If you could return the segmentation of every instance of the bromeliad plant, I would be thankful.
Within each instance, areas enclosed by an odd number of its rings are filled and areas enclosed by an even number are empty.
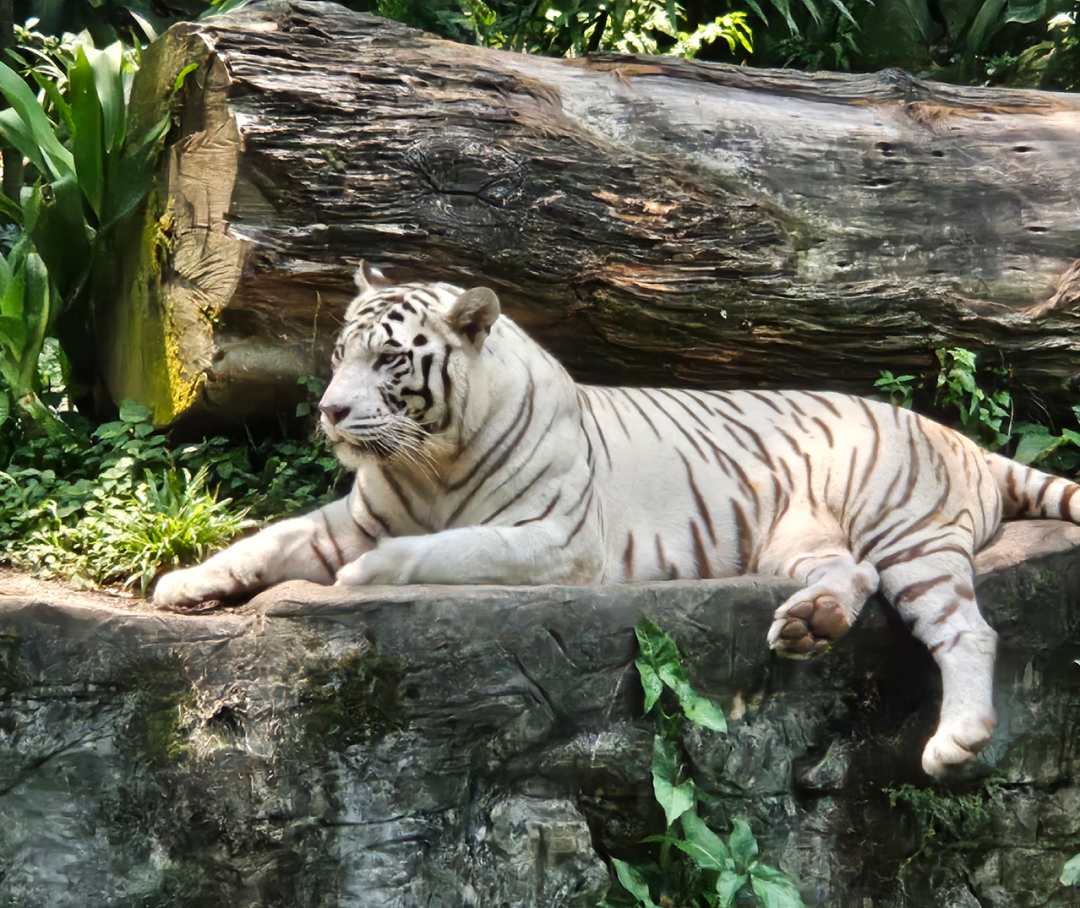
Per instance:
[[[724,715],[712,702],[697,693],[687,679],[675,642],[649,619],[643,616],[635,627],[640,649],[636,663],[644,690],[646,715],[653,715],[658,728],[654,741],[652,767],[654,796],[665,814],[665,833],[645,840],[660,845],[658,862],[639,866],[617,859],[612,860],[619,882],[631,901],[621,901],[615,895],[606,908],[627,904],[642,908],[678,905],[688,908],[727,908],[753,900],[765,908],[805,908],[796,888],[784,874],[760,860],[758,845],[747,822],[736,818],[726,844],[698,815],[701,799],[683,757],[681,729],[684,719],[719,733],[727,732]]]
[[[89,322],[88,291],[97,277],[112,280],[108,252],[118,224],[132,214],[149,192],[156,160],[171,119],[170,113],[141,133],[132,135],[126,100],[134,67],[119,42],[101,51],[86,43],[77,46],[61,92],[59,83],[34,74],[42,91],[40,100],[17,72],[0,62],[0,91],[9,106],[0,113],[0,139],[23,155],[30,165],[31,185],[24,186],[17,202],[0,194],[0,215],[21,233],[0,271],[0,369],[0,375],[10,394],[0,392],[0,423],[13,404],[25,427],[53,435],[61,430],[39,402],[34,376],[46,336],[57,336],[73,361],[85,361],[88,354],[86,339]],[[65,337],[79,342],[64,344]]]

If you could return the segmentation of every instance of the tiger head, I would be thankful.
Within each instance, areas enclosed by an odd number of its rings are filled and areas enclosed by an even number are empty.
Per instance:
[[[466,291],[446,283],[388,284],[379,273],[362,261],[355,278],[359,293],[349,306],[332,357],[333,376],[320,402],[320,426],[335,445],[335,452],[345,467],[356,468],[371,456],[383,462],[408,461],[430,464],[435,449],[453,443],[452,430],[468,388],[468,378],[501,309],[496,294],[486,287]]]

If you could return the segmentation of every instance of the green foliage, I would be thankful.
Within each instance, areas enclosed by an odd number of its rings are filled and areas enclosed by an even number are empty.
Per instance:
[[[879,379],[874,383],[874,387],[879,389],[887,395],[887,400],[894,405],[909,408],[913,405],[915,389],[914,383],[916,376],[909,374],[894,376],[891,371],[881,370]]]
[[[978,790],[965,793],[956,793],[906,784],[894,789],[885,789],[892,807],[903,807],[913,816],[919,839],[919,846],[916,855],[937,856],[979,839],[985,832],[985,827],[992,817],[994,807],[1000,809],[1003,790],[996,780],[986,780]]]
[[[642,908],[677,905],[687,908],[728,908],[735,905],[759,904],[765,908],[802,908],[803,903],[794,884],[778,870],[760,861],[758,844],[747,822],[736,817],[726,844],[699,816],[700,795],[689,773],[681,740],[681,726],[686,719],[721,734],[727,731],[723,713],[689,684],[674,640],[644,615],[636,626],[640,654],[636,660],[645,695],[645,712],[652,715],[658,728],[653,747],[652,772],[654,796],[665,814],[665,833],[644,840],[661,844],[658,862],[638,866],[613,857],[612,864],[623,892],[612,896],[605,906],[630,905]]]
[[[144,590],[158,571],[201,559],[255,522],[293,513],[337,496],[336,482],[344,475],[331,454],[314,442],[268,441],[238,445],[218,437],[169,451],[165,435],[155,432],[144,407],[125,401],[118,420],[101,425],[91,433],[71,431],[59,440],[45,437],[27,440],[13,449],[0,476],[0,560],[42,575],[62,577],[84,585],[139,584]]]
[[[1008,385],[1010,374],[1006,368],[979,369],[974,352],[957,348],[936,351],[940,367],[936,377],[925,379],[909,374],[896,376],[884,369],[874,385],[895,405],[931,412],[934,417],[954,421],[956,428],[990,450],[1003,452],[1024,465],[1036,464],[1041,468],[1059,472],[1075,472],[1080,466],[1080,431],[1065,427],[1058,434],[1046,426],[1012,419],[1012,400]],[[1072,410],[1080,428],[1080,405],[1075,405]],[[927,398],[927,385],[934,385],[933,399]]]
[[[1011,396],[1008,390],[1003,388],[988,392],[980,386],[976,374],[976,355],[970,351],[959,348],[935,351],[941,366],[937,381],[937,402],[943,406],[953,407],[958,411],[961,425],[966,434],[988,447],[996,450],[1007,443],[1010,435],[1006,422],[1010,418]],[[1007,376],[1007,369],[992,370],[999,376]]]
[[[87,41],[68,45],[62,42],[37,52],[31,65],[17,60],[41,88],[37,97],[19,73],[0,62],[0,91],[9,106],[0,112],[0,138],[30,161],[34,184],[23,188],[18,205],[5,197],[0,204],[0,214],[22,230],[0,272],[0,294],[4,297],[0,314],[0,380],[6,390],[0,389],[9,413],[13,397],[23,423],[35,422],[48,434],[57,435],[59,425],[37,401],[36,368],[47,336],[56,336],[59,319],[78,302],[84,311],[74,319],[86,322],[87,289],[98,275],[102,287],[112,286],[111,242],[116,224],[131,214],[148,193],[158,152],[171,118],[168,114],[141,135],[130,135],[126,95],[133,68],[119,41],[100,51]],[[79,334],[79,352],[85,360],[85,334]]]

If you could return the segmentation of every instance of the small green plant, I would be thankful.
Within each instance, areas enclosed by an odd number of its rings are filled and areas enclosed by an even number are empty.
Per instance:
[[[9,563],[41,575],[62,577],[83,585],[138,584],[144,589],[158,571],[202,558],[253,523],[300,511],[335,497],[345,474],[319,442],[286,440],[241,444],[218,437],[170,451],[165,436],[152,428],[146,408],[125,401],[117,419],[89,431],[72,431],[60,439],[32,438],[14,447],[0,476],[0,563]]]
[[[112,243],[117,225],[134,212],[150,190],[154,167],[172,112],[136,135],[128,118],[127,93],[135,64],[119,42],[99,51],[85,38],[70,47],[62,44],[37,53],[36,63],[24,68],[41,89],[36,97],[22,75],[0,61],[0,92],[8,105],[0,114],[0,140],[28,160],[32,185],[24,186],[17,201],[0,194],[0,216],[20,232],[0,272],[0,351],[0,378],[8,412],[14,402],[20,421],[40,423],[40,430],[56,436],[63,428],[37,400],[34,379],[46,336],[67,339],[67,354],[88,374],[92,352],[85,343],[91,294],[115,289]]]
[[[640,651],[636,662],[645,695],[645,712],[654,717],[658,728],[653,747],[652,772],[654,796],[664,812],[666,832],[645,840],[661,845],[658,862],[639,866],[617,859],[612,860],[620,884],[631,900],[604,902],[610,908],[622,903],[644,908],[676,905],[727,908],[739,904],[758,904],[768,908],[804,908],[797,889],[783,873],[759,860],[759,848],[748,823],[736,817],[726,843],[699,816],[700,795],[688,771],[681,744],[681,725],[686,719],[719,733],[727,732],[723,713],[707,699],[700,696],[688,682],[675,642],[649,619],[643,616],[635,627]]]
[[[314,412],[317,402],[321,398],[327,384],[325,380],[315,375],[306,375],[299,378],[298,383],[309,394],[309,400],[298,403],[295,412],[296,417],[300,418],[309,416]]]
[[[956,408],[959,414],[961,425],[967,434],[995,450],[1008,443],[1011,432],[1011,394],[1004,388],[986,392],[978,383],[976,369],[976,354],[969,350],[954,348],[935,351],[940,364],[937,384],[937,401],[943,406]],[[999,377],[1007,376],[1007,369],[991,370]]]
[[[976,354],[961,347],[936,351],[940,367],[936,379],[923,380],[911,374],[896,375],[883,369],[874,385],[894,405],[918,409],[921,404],[932,410],[960,416],[957,428],[988,449],[1005,453],[1022,464],[1038,464],[1041,468],[1061,472],[1075,472],[1080,466],[1080,431],[1066,427],[1057,434],[1045,425],[1011,420],[1012,397],[1007,386],[1009,373],[1005,368],[979,369]],[[935,391],[933,402],[919,399],[927,383],[933,384]],[[1080,427],[1080,404],[1071,408]],[[993,391],[984,387],[988,382]]]
[[[894,376],[892,372],[887,370],[881,370],[879,379],[874,383],[874,387],[879,389],[886,395],[889,402],[897,406],[908,408],[912,406],[916,389],[915,381],[917,377],[909,374]]]

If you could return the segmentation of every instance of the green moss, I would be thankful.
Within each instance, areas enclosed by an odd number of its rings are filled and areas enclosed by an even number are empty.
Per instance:
[[[131,695],[133,699],[132,712],[127,728],[127,742],[135,762],[159,769],[175,764],[185,756],[189,748],[188,737],[185,728],[185,716],[195,707],[195,697],[191,684],[187,679],[182,659],[178,656],[144,661],[132,672]]]
[[[22,642],[21,638],[15,635],[0,634],[0,698],[6,698],[27,688],[27,681],[18,667],[19,650]]]
[[[915,820],[920,846],[912,860],[920,855],[929,855],[943,851],[966,850],[981,838],[995,808],[1001,805],[1002,787],[993,780],[986,780],[978,789],[965,793],[956,793],[906,784],[886,792],[893,807],[899,806],[908,809]]]
[[[403,720],[401,684],[403,672],[397,660],[373,653],[351,653],[328,665],[311,669],[301,683],[300,700],[306,716],[305,735],[308,745],[319,751],[341,751],[351,746],[377,740],[401,728]]]

